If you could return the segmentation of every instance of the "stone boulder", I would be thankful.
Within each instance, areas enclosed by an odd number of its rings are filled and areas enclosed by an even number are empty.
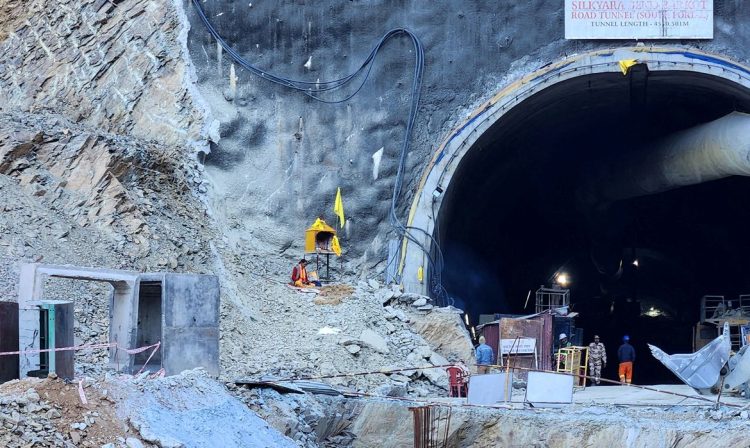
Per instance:
[[[422,336],[436,352],[447,358],[457,357],[468,364],[473,362],[473,345],[469,333],[455,308],[435,308],[432,313],[426,314],[410,313],[413,330]]]
[[[366,346],[371,348],[377,352],[381,353],[386,354],[390,352],[387,342],[384,338],[374,331],[369,329],[364,329],[360,335],[359,339],[362,344]]]

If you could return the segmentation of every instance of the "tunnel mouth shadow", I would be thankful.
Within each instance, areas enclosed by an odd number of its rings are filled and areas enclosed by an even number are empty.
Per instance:
[[[636,152],[655,141],[735,112],[750,112],[750,90],[737,83],[709,74],[683,70],[649,71],[645,63],[628,73],[598,73],[579,76],[541,89],[506,112],[471,144],[449,180],[433,233],[440,242],[445,261],[442,282],[448,293],[476,324],[480,314],[508,313],[529,314],[533,308],[533,293],[530,307],[523,308],[528,292],[552,281],[555,274],[564,270],[572,276],[572,298],[586,339],[599,332],[613,354],[623,334],[630,333],[641,356],[641,383],[676,382],[675,378],[648,354],[645,343],[664,345],[667,352],[691,352],[692,329],[698,318],[700,297],[705,294],[725,294],[730,297],[750,292],[750,281],[745,274],[750,268],[750,238],[742,228],[750,219],[750,210],[743,205],[750,190],[750,178],[731,177],[644,196],[615,201],[594,212],[581,203],[578,192],[585,181],[621,155]],[[596,264],[597,251],[609,255]]]

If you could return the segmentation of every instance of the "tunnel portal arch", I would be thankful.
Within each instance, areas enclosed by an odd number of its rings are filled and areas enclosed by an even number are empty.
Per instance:
[[[443,208],[446,196],[443,192],[448,191],[466,156],[476,149],[481,138],[492,129],[503,125],[501,119],[536,94],[557,85],[579,78],[602,74],[622,73],[621,61],[635,60],[639,64],[645,64],[650,72],[681,72],[698,75],[716,80],[750,96],[750,68],[724,57],[685,48],[639,46],[587,52],[549,64],[506,86],[470,114],[466,120],[452,130],[435,151],[424,171],[414,196],[408,219],[409,226],[426,230],[423,235],[417,235],[417,240],[426,247],[431,247],[431,239]],[[406,291],[427,295],[431,295],[428,287],[430,274],[428,256],[413,242],[405,239],[402,243],[399,269],[402,283]]]

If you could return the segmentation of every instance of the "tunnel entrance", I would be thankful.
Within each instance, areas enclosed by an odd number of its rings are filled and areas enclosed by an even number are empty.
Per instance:
[[[738,84],[710,74],[679,70],[650,71],[644,63],[627,73],[597,73],[574,77],[536,92],[503,114],[474,141],[459,163],[444,194],[433,230],[442,247],[445,263],[442,280],[447,293],[475,324],[480,314],[504,313],[525,314],[534,313],[534,291],[541,285],[552,285],[555,275],[564,272],[570,277],[571,298],[586,344],[598,333],[607,347],[610,361],[603,375],[616,380],[616,351],[623,334],[629,334],[638,354],[634,382],[642,384],[679,382],[672,374],[650,355],[646,343],[657,345],[669,353],[692,351],[692,330],[699,317],[701,296],[718,293],[730,299],[750,292],[750,234],[744,229],[750,220],[750,209],[744,205],[750,189],[750,177],[731,177],[654,194],[614,201],[603,210],[592,211],[579,197],[585,183],[615,157],[635,151],[656,140],[737,111],[750,112],[750,91]],[[619,272],[601,273],[600,252],[616,255]]]

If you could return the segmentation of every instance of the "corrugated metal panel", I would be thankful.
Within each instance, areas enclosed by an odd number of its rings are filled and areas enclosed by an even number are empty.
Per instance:
[[[536,319],[512,319],[504,318],[500,320],[500,337],[504,339],[531,338],[535,339],[537,348],[536,357],[532,355],[511,355],[508,361],[512,367],[535,368],[542,368],[542,363],[543,353],[540,349],[542,338],[544,321]],[[526,370],[515,371],[515,376],[525,380],[529,371]]]
[[[538,319],[542,321],[542,332],[540,344],[540,369],[545,370],[552,370],[552,356],[554,321],[553,315],[548,314],[543,314],[533,319]]]
[[[482,327],[480,334],[484,336],[487,344],[491,346],[497,359],[499,352],[499,342],[501,333],[503,338],[512,339],[519,337],[536,338],[538,369],[543,370],[551,370],[553,366],[552,359],[552,354],[554,338],[554,318],[549,314],[543,314],[529,319],[521,319],[503,318],[497,323],[488,324]],[[514,358],[514,365],[521,367],[530,368],[536,367],[532,357],[519,357]],[[517,376],[526,378],[526,371],[516,371]]]

